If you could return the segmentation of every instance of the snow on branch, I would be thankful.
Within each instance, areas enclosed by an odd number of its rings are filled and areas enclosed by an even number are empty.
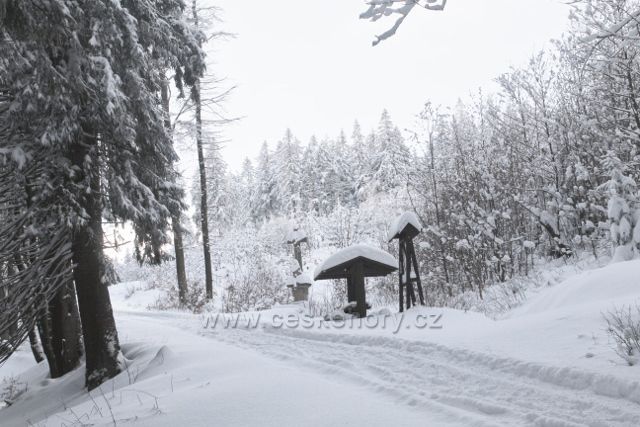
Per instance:
[[[360,19],[367,19],[374,22],[383,17],[394,15],[398,15],[394,24],[391,28],[381,34],[376,36],[376,39],[372,43],[374,47],[381,42],[393,36],[397,31],[400,26],[412,10],[417,6],[428,10],[441,11],[446,7],[447,0],[371,0],[367,1],[369,8],[360,15]]]

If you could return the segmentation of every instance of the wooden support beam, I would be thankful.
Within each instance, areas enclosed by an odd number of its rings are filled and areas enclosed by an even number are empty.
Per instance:
[[[347,277],[347,303],[349,303],[353,301],[355,301],[355,296],[354,285],[353,281],[351,277]]]
[[[351,280],[353,281],[355,297],[357,304],[356,311],[361,319],[367,316],[367,312],[365,292],[365,288],[364,267],[362,262],[357,262],[351,269]]]
[[[419,273],[417,259],[415,252],[415,248],[413,242],[413,240],[409,240],[408,245],[408,249],[410,254],[410,258],[414,267],[416,274],[416,282],[421,305],[425,305],[425,301],[424,294]]]
[[[404,283],[403,279],[404,271],[404,252],[403,248],[404,244],[401,240],[399,243],[400,248],[399,257],[399,311],[402,312],[404,311]]]

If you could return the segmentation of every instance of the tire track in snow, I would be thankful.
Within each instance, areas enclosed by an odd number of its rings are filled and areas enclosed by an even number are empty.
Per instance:
[[[445,413],[470,425],[565,427],[580,426],[600,427],[609,426],[640,426],[639,386],[637,382],[624,383],[604,376],[599,376],[568,369],[556,368],[464,350],[459,350],[436,344],[384,337],[325,333],[267,328],[263,330],[204,330],[201,334],[238,346],[259,352],[269,356],[360,384],[379,393],[388,395],[400,403],[420,409]]]

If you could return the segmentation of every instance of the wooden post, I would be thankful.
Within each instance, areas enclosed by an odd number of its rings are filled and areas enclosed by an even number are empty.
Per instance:
[[[347,303],[349,303],[356,300],[355,299],[354,282],[350,275],[348,278],[347,276]]]
[[[367,316],[367,310],[365,298],[365,285],[364,270],[362,262],[357,262],[359,263],[354,264],[351,270],[351,279],[353,283],[354,293],[355,298],[357,303],[356,311],[361,319]]]
[[[416,305],[417,301],[414,281],[417,285],[418,297],[421,305],[425,305],[424,294],[420,278],[416,254],[412,238],[406,235],[399,235],[399,298],[400,312],[404,312],[404,307],[409,308]],[[415,278],[412,278],[412,269],[415,273]]]
[[[419,273],[417,259],[415,252],[415,248],[413,242],[413,240],[409,240],[408,245],[408,249],[410,253],[411,260],[413,264],[416,274],[416,282],[421,305],[425,305],[424,293],[423,290]]]
[[[399,259],[399,311],[402,312],[404,311],[404,284],[403,280],[404,270],[404,262],[403,258],[404,256],[403,245],[403,241],[398,242],[400,246]]]
[[[408,251],[408,241],[405,241],[403,246],[404,248],[404,260],[406,264],[405,269],[405,278],[407,298],[407,308],[414,306],[416,301],[415,293],[411,276],[411,270],[412,266],[410,254]]]
[[[301,273],[303,268],[301,245],[300,247],[301,242],[296,242],[293,244],[294,258],[297,260],[299,267]]]

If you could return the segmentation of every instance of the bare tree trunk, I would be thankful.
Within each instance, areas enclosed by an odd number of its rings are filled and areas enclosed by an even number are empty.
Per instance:
[[[174,246],[176,262],[177,278],[180,304],[184,305],[186,303],[187,285],[184,250],[182,235],[182,229],[179,215],[172,215],[172,226],[174,237]],[[161,86],[161,98],[164,115],[164,126],[170,134],[172,129],[170,115],[169,104],[168,81],[163,75]]]
[[[203,135],[201,103],[201,92],[200,81],[198,78],[193,87],[192,92],[193,100],[195,104],[196,138],[198,157],[200,181],[201,200],[200,205],[200,215],[205,267],[205,282],[206,296],[210,301],[213,297],[212,274],[208,219],[208,207],[207,182],[202,137]],[[197,5],[197,0],[193,0],[192,7],[194,22],[197,29],[199,25]]]
[[[177,276],[179,296],[180,304],[186,304],[188,287],[187,282],[186,270],[182,232],[182,227],[179,218],[175,216],[172,216],[172,225],[174,236],[174,242],[176,261]]]
[[[32,328],[28,335],[32,352],[37,364],[44,360],[44,353],[35,328]]]
[[[93,129],[84,129],[83,141],[75,145],[71,156],[73,165],[80,169],[77,179],[81,180],[90,173],[90,191],[85,193],[80,203],[88,217],[86,225],[77,225],[73,231],[72,248],[74,266],[74,274],[86,356],[86,385],[90,391],[120,372],[118,361],[120,347],[107,284],[102,281],[103,258],[102,201],[97,156],[92,151],[97,149],[97,136],[87,136],[93,133]],[[85,156],[93,154],[92,170],[86,170]]]
[[[78,308],[76,301],[75,287],[72,281],[62,287],[49,305],[49,318],[51,322],[51,340],[50,344],[54,357],[55,369],[50,366],[51,378],[62,376],[76,368],[79,364],[82,352],[81,329]]]
[[[40,314],[37,321],[37,327],[43,351],[48,363],[51,378],[56,378],[60,376],[57,369],[56,355],[53,349],[52,340],[51,321],[48,307],[45,307]]]

